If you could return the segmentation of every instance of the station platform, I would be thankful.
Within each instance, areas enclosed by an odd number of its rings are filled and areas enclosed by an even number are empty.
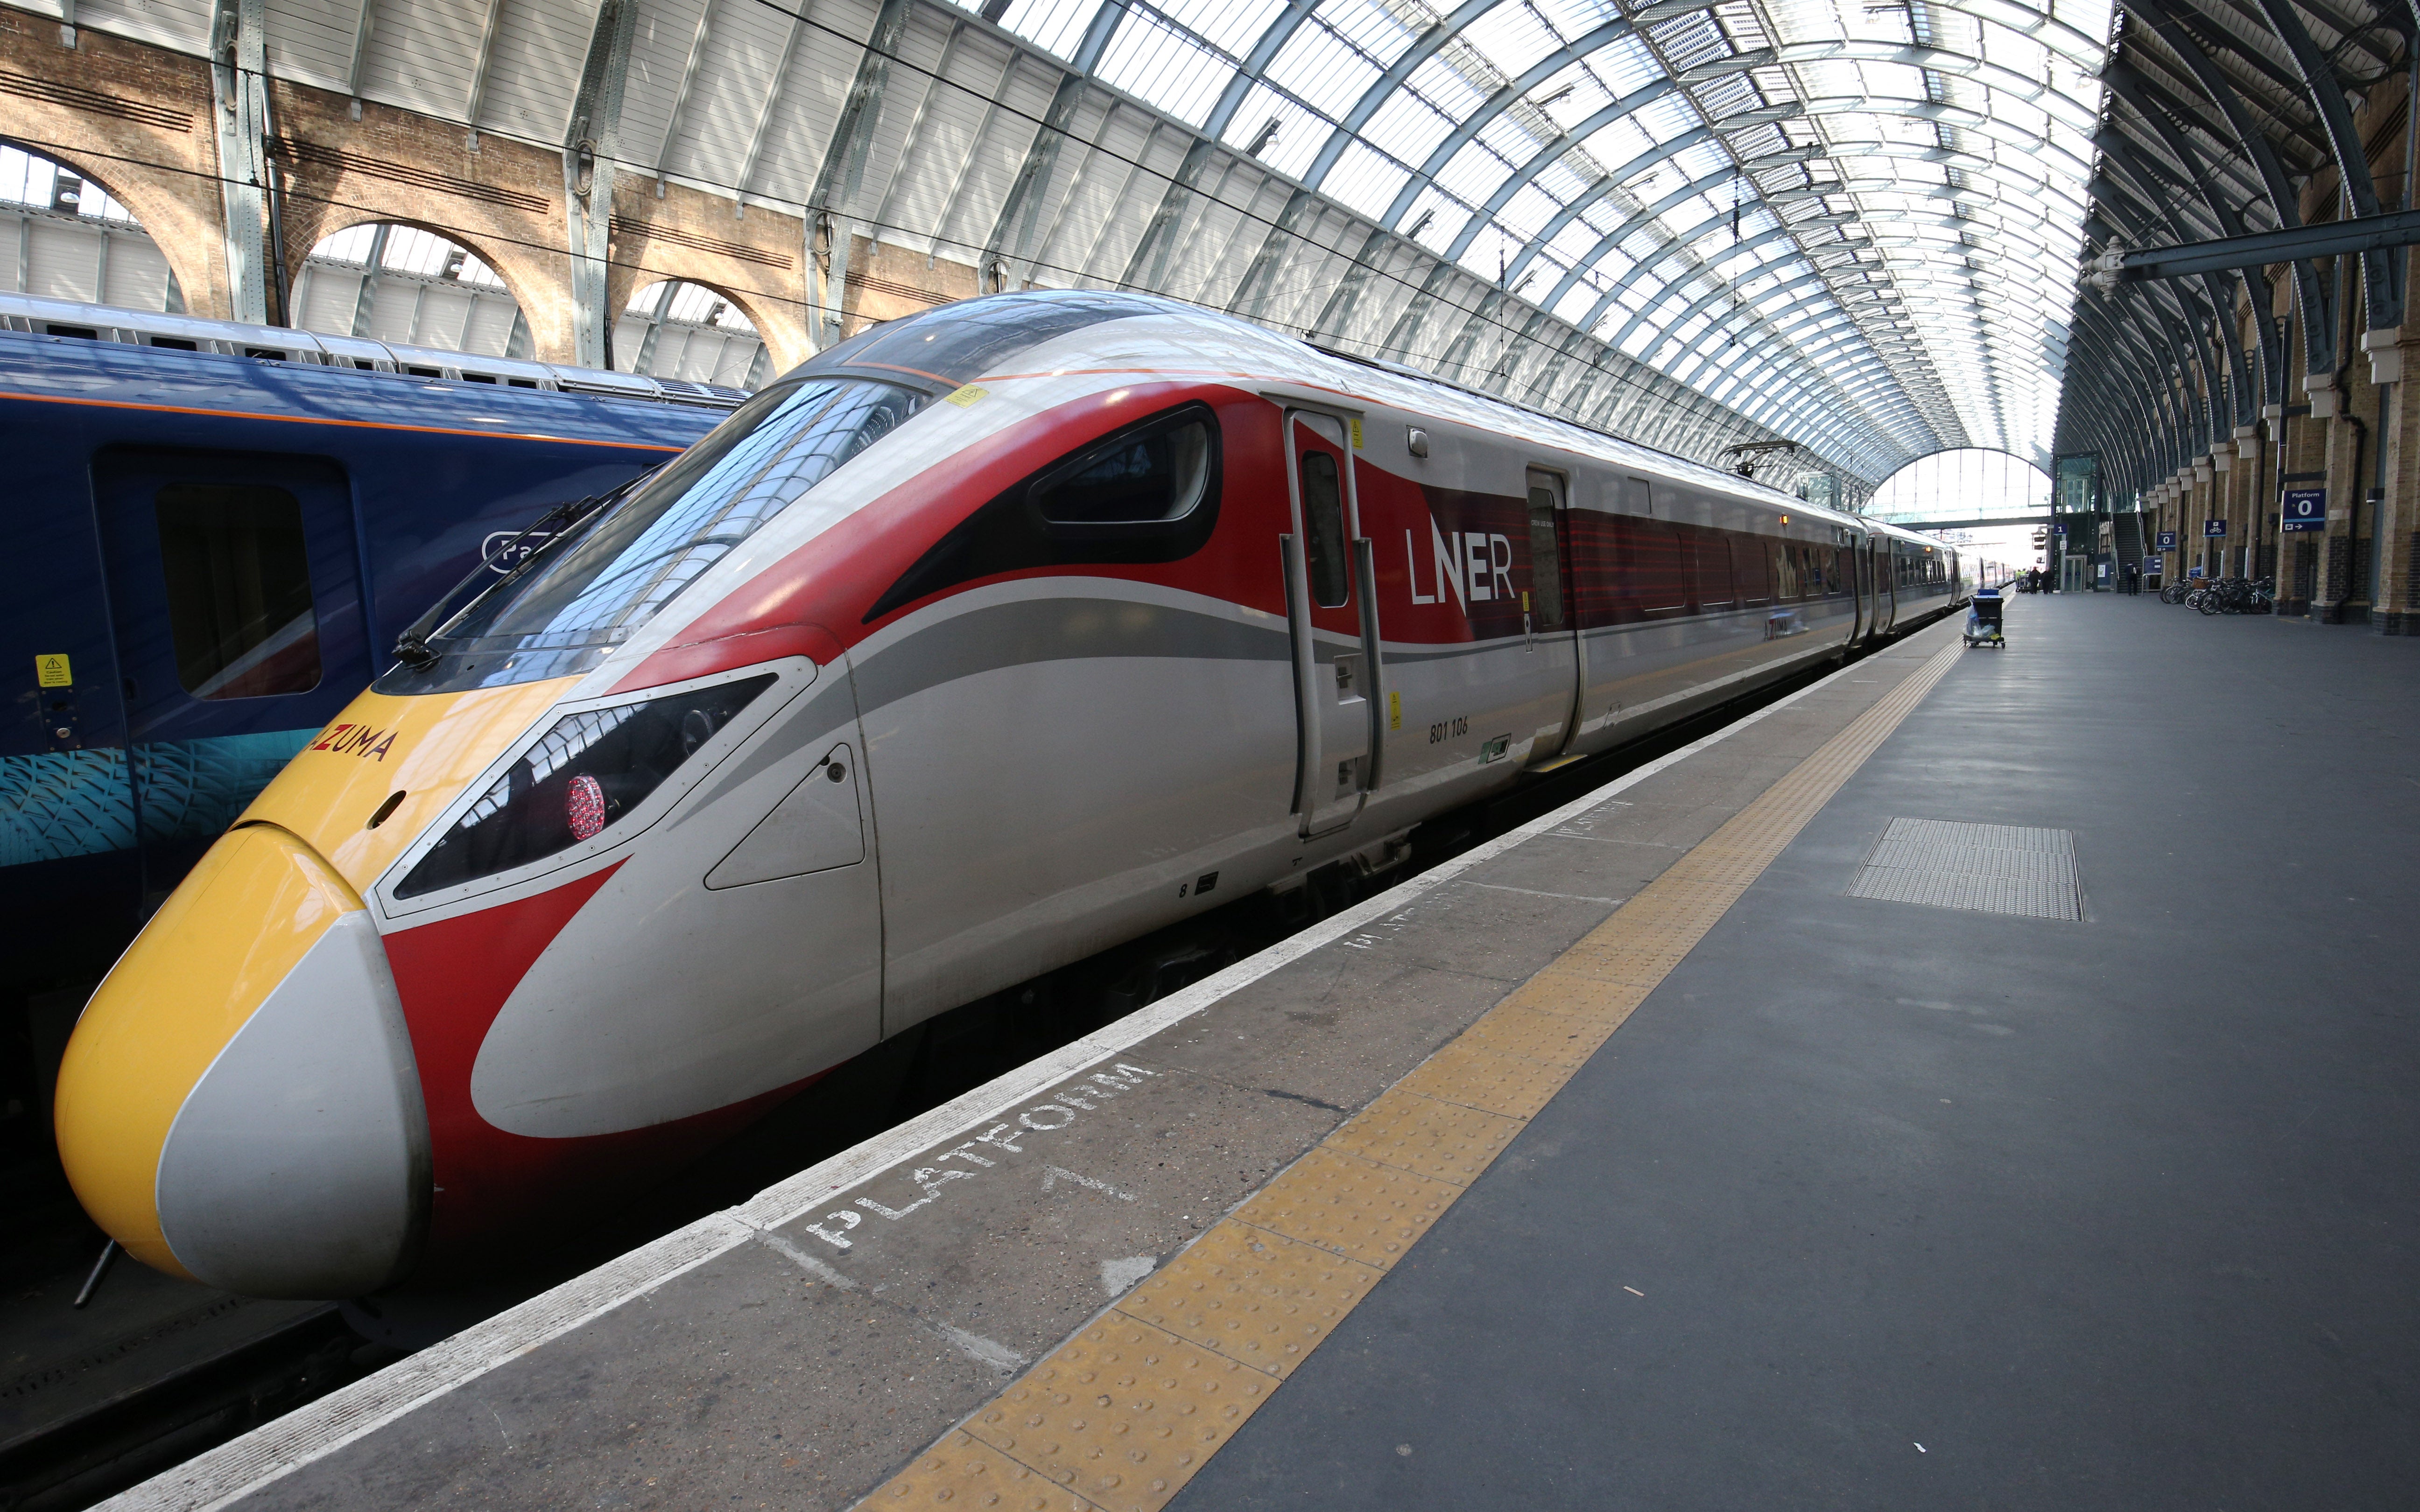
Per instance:
[[[644,1507],[1388,1508],[1454,1506],[2192,1508],[2406,1505],[2419,1478],[2420,1022],[2410,1010],[2420,912],[2420,668],[2402,642],[2257,619],[2211,619],[2141,596],[2012,599],[2007,650],[1961,650],[1956,620],[1938,625],[1066,1049],[123,1494],[117,1508]]]

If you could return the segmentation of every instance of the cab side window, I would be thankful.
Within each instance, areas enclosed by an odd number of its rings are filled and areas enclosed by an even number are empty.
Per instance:
[[[1221,444],[1217,416],[1208,406],[1193,402],[1142,420],[1096,440],[1010,486],[948,532],[879,596],[863,618],[867,624],[921,598],[974,579],[1023,569],[1086,563],[1156,563],[1181,560],[1206,545],[1216,527],[1220,499]]]

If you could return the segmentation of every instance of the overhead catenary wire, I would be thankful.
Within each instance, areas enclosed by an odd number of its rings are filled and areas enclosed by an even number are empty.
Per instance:
[[[1660,389],[1652,380],[1614,372],[1590,356],[1587,364],[1615,384],[1658,403],[1674,406],[1699,424],[1705,442],[1717,444],[1731,436],[1750,432],[1778,434],[1654,368],[1645,371],[1680,391],[1676,393]],[[18,143],[69,163],[85,161],[113,162],[224,184],[240,182],[223,174],[117,153],[92,150],[21,136]],[[787,291],[717,281],[720,287],[809,313],[836,317],[846,314],[840,306],[818,302]],[[302,189],[287,182],[283,188],[284,196],[355,212],[378,221],[393,218],[388,209]],[[551,241],[483,232],[473,234],[475,239],[562,256],[571,255],[566,249]],[[1094,279],[1117,289],[1137,288],[1122,280],[1107,280],[1080,270],[1029,259],[1032,266],[1066,275],[1072,280]],[[608,254],[605,266],[667,278],[678,276]],[[1557,414],[1556,419],[1582,429],[1620,436],[1579,416]],[[1483,322],[1517,338],[1518,327],[1481,316]],[[1436,364],[1467,375],[1478,365],[1466,361]],[[877,227],[915,235],[930,235],[895,224]],[[1509,395],[1490,395],[1507,403],[1529,409]],[[1390,281],[1412,286],[1399,275],[1387,275]],[[859,216],[848,219],[861,225],[874,224]],[[1457,381],[1450,374],[1439,373],[1449,382]]]

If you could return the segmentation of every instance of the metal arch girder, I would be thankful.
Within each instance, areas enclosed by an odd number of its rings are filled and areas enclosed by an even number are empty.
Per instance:
[[[2242,235],[2242,216],[2208,177],[2198,152],[2152,100],[2145,98],[2145,80],[2124,62],[2114,62],[2102,75],[2112,91],[2138,110],[2170,153],[2181,165],[2223,235]],[[2265,278],[2257,280],[2250,270],[2238,270],[2237,280],[2257,313],[2259,347],[2264,369],[2275,371],[2278,359],[2276,334],[2267,319],[2264,299],[2269,291]],[[2227,299],[2220,323],[2228,345],[2234,374],[2247,371],[2232,299]],[[2232,383],[2235,424],[2252,424],[2257,407],[2245,383]],[[2205,285],[2214,304],[2218,303],[2225,280],[2217,274],[2205,275]],[[2172,214],[2172,219],[2180,224],[2182,217]]]
[[[1638,155],[1605,176],[1550,218],[1535,238],[1506,264],[1506,277],[1517,277],[1563,230],[1605,198],[1623,189],[1627,181],[1644,174],[1693,147],[1717,138],[1714,129],[1700,125]],[[1466,250],[1467,241],[1458,239],[1457,243]],[[1475,215],[1472,225],[1480,224]],[[1475,239],[1476,229],[1468,233]]]
[[[1448,343],[1438,361],[1440,365],[1450,371],[1466,367],[1469,355],[1476,347],[1481,334],[1488,325],[1498,323],[1511,295],[1502,287],[1490,287],[1468,316],[1463,326]]]
[[[1441,165],[1477,135],[1478,131],[1539,82],[1633,29],[1627,23],[1616,23],[1566,45],[1528,69],[1521,80],[1502,90],[1478,116],[1449,136],[1419,175],[1407,181],[1385,220],[1389,225],[1401,218]],[[1495,0],[1465,6],[1407,50],[1388,71],[1372,85],[1340,129],[1334,132],[1305,179],[1314,189],[1357,131],[1413,70],[1470,21],[1495,8]],[[2004,71],[1981,58],[1940,49],[1911,51],[1896,48],[1888,52],[1889,60],[1940,68],[1947,71],[1984,78],[2018,96],[2034,101],[2055,116],[2061,114],[2055,103],[2043,104],[2043,100],[2066,100],[2057,91],[2036,89],[2029,81],[2020,88],[2013,74],[2006,81],[1996,76]],[[1231,118],[1252,82],[1260,79],[1283,44],[1299,26],[1306,10],[1298,2],[1272,20],[1254,49],[1256,58],[1231,79],[1213,117]],[[1327,326],[1335,316],[1346,313],[1366,277],[1374,245],[1367,243],[1346,278],[1351,291],[1342,286],[1321,316],[1321,328]],[[1422,299],[1433,296],[1434,289],[1424,289],[1422,297],[1415,297],[1412,323],[1390,337],[1387,349],[1394,349],[1413,340],[1433,303],[1423,305]],[[1281,233],[1274,231],[1253,265],[1263,277],[1250,278],[1242,290],[1257,302],[1273,255],[1271,246]],[[1795,47],[1787,61],[1812,61],[1817,55],[1849,55],[1867,51],[1853,47],[1831,49],[1819,44],[1816,48]],[[1156,255],[1165,258],[1170,228],[1156,219],[1144,239],[1145,244],[1157,243]],[[1534,154],[1528,177],[1568,149],[1568,146]],[[1191,185],[1171,184],[1171,196],[1179,198],[1190,191]],[[2071,54],[2080,60],[2089,59],[2091,49],[2087,46]],[[2032,37],[2040,30],[2039,20],[2034,27],[2010,27]],[[1994,24],[2010,25],[2008,17],[1983,17]],[[1196,143],[1197,149],[1217,137],[1215,131]],[[1482,224],[1483,211],[1472,218],[1473,225]],[[1464,239],[1476,234],[1466,225]],[[1338,308],[1339,296],[1345,303]],[[1870,108],[1869,100],[1858,103]]]
[[[1316,189],[1367,123],[1416,69],[1476,20],[1511,0],[1466,0],[1420,36],[1367,88],[1331,132],[1303,177],[1305,185]]]
[[[1621,38],[1637,35],[1635,27],[1625,19],[1607,22],[1544,56],[1500,88],[1435,146],[1423,164],[1413,172],[1379,221],[1391,230],[1453,157],[1510,107],[1548,78]],[[1325,174],[1318,169],[1306,181],[1315,187]]]
[[[979,287],[995,260],[1004,255],[1015,261],[1024,261],[1060,152],[1072,134],[1072,125],[1090,89],[1092,76],[1127,9],[1124,0],[1105,0],[1089,23],[1067,69],[1063,72],[989,233],[978,271]]]
[[[1543,302],[1554,307],[1603,258],[1672,208],[1699,194],[1710,194],[1744,177],[1753,184],[1752,176],[1734,162],[1702,178],[1686,181],[1603,235],[1595,245],[1575,262]],[[1592,327],[1603,312],[1641,273],[1655,267],[1676,251],[1691,247],[1702,227],[1674,237],[1652,256],[1638,261],[1609,287],[1583,326]],[[1922,190],[1893,182],[1885,192],[1904,193],[1911,197],[1959,198],[1992,198],[1996,205],[1997,198],[1947,185]],[[1842,189],[1817,193],[1858,193],[1844,182]],[[1770,208],[1771,203],[1760,194],[1760,203]]]
[[[1164,280],[1175,236],[1211,159],[1221,149],[1224,132],[1254,85],[1262,83],[1268,66],[1316,8],[1321,0],[1292,0],[1268,23],[1241,65],[1230,78],[1162,194],[1161,200],[1129,256],[1123,282],[1125,286],[1159,287]]]
[[[1977,80],[2014,99],[2024,100],[2082,133],[2089,133],[2093,115],[2088,105],[2029,76],[1986,58],[1942,47],[1851,39],[1786,43],[1771,51],[1773,55],[1727,71],[1745,71],[1749,68],[1818,62],[1842,61],[1895,64]],[[1730,62],[1739,62],[1754,54],[1742,54]]]
[[[2202,281],[2203,303],[2193,309],[2186,308],[2186,293],[2195,285],[2180,280],[2180,286],[2162,285],[2178,307],[2171,313],[2157,299],[2145,301],[2165,329],[2182,328],[2190,331],[2205,318],[2228,333],[2230,350],[2238,371],[2242,370],[2243,359],[2231,317],[2234,301],[2223,294],[2224,285],[2214,278]],[[2196,335],[2187,343],[2202,372],[2204,388],[2211,408],[2210,427],[2213,433],[2218,429],[2217,406],[2222,375],[2209,364],[2209,356]],[[2104,211],[2119,208],[2118,203],[2106,198],[2101,201]],[[2134,285],[2129,289],[2146,289],[2151,285]],[[2238,423],[2250,423],[2247,414]]]
[[[1569,225],[1606,195],[1625,186],[1629,180],[1679,153],[1703,142],[1718,138],[1723,127],[1719,121],[1695,128],[1609,172],[1587,193],[1576,197],[1550,219],[1508,264],[1507,276],[1516,276]],[[2007,125],[1991,116],[1984,119],[1991,125],[1962,126],[1962,129],[1974,130],[1998,140],[2011,136],[2031,150],[2038,146],[2039,138],[2012,128],[2005,132],[1992,129]],[[1819,109],[1820,102],[1805,102],[1805,114],[1886,114],[1927,118],[1922,108],[1906,111],[1869,111],[1860,107],[1841,106],[1836,113]],[[1483,227],[1476,215],[1457,246],[1465,246]],[[1575,127],[1573,136],[1577,139],[1583,132]],[[2083,170],[2089,167],[2079,161],[2077,166]],[[1998,203],[1997,195],[1986,196]],[[1903,97],[1882,97],[1896,100]],[[1760,196],[1767,205],[1773,203]],[[1590,131],[1602,128],[1591,125]],[[1942,108],[1926,101],[1935,109]]]
[[[1913,423],[1931,428],[1905,393],[1904,385],[1885,367],[1870,361],[1874,354],[1869,335],[1851,319],[1824,332],[1821,340],[1801,340],[1793,333],[1810,318],[1826,313],[1830,289],[1813,273],[1784,285],[1791,288],[1812,281],[1817,288],[1776,309],[1758,313],[1758,318],[1769,334],[1791,343],[1793,356],[1864,406],[1889,411],[1893,407],[1876,400],[1895,396],[1905,412],[1895,419],[1898,424]],[[1833,350],[1854,347],[1852,354],[1869,358],[1842,376],[1823,373],[1822,360]],[[1653,354],[1679,338],[1668,332],[1659,334],[1640,359],[1653,363]],[[1732,320],[1715,319],[1700,336],[1732,332]],[[1672,327],[1686,325],[1702,302],[1669,322]],[[1774,372],[1780,373],[1779,363],[1773,363]]]
[[[2337,169],[2341,192],[2350,199],[2355,215],[2380,214],[2381,207],[2365,149],[2344,95],[2344,80],[2319,51],[2288,0],[2253,0],[2290,55],[2324,130]],[[2365,305],[2369,331],[2400,327],[2404,294],[2402,260],[2373,251],[2362,255]]]
[[[732,181],[737,193],[745,194],[750,187],[782,100],[799,41],[807,27],[804,11],[783,12],[783,37],[763,102],[756,115],[739,169]]]
[[[1266,27],[1246,69],[1231,79],[1222,95],[1216,120],[1228,120],[1249,94],[1250,85],[1261,80],[1268,64],[1313,8],[1296,0]],[[1324,310],[1314,330],[1326,331],[1348,318],[1362,287],[1374,273],[1389,239],[1382,226],[1366,239]],[[1434,29],[1425,48],[1418,44],[1396,62],[1403,78],[1444,44],[1461,26],[1504,0],[1475,0],[1457,12],[1458,19]],[[1433,305],[1439,291],[1451,275],[1450,264],[1434,269],[1424,287],[1411,301],[1412,310],[1420,314],[1423,301]],[[1163,211],[1172,205],[1179,218],[1196,186],[1187,181],[1174,182],[1163,199]],[[1188,159],[1198,156],[1204,162],[1218,148],[1215,131],[1198,134]],[[1164,247],[1168,239],[1157,216],[1137,249],[1140,255],[1156,241]],[[1383,104],[1388,92],[1377,88],[1365,96],[1362,123]],[[1329,149],[1331,157],[1350,142],[1353,133],[1348,131],[1341,141],[1332,136]],[[1399,320],[1398,331],[1382,350],[1396,350],[1404,332]],[[1326,171],[1324,165],[1313,172],[1312,184]],[[1264,294],[1256,283],[1250,292],[1256,299]],[[1410,333],[1417,334],[1417,319]],[[1137,270],[1130,265],[1129,275]]]
[[[1609,345],[1620,347],[1661,301],[1664,294],[1682,286],[1679,283],[1668,285],[1656,300],[1633,310],[1629,319],[1615,334],[1607,338]],[[1777,239],[1794,239],[1794,232],[1788,226],[1777,226],[1750,238],[1731,248],[1723,249],[1724,258],[1751,251]],[[1770,270],[1775,265],[1768,264],[1760,266],[1760,271]],[[1583,323],[1582,329],[1594,330],[1594,325]],[[1816,275],[1821,276],[1821,270],[1813,270]]]
[[[1863,405],[1885,411],[1885,418],[1866,417],[1869,425],[1912,424],[1929,431],[1932,428],[1898,381],[1886,373],[1859,372],[1831,380]],[[1855,344],[1865,345],[1865,333],[1853,323],[1823,333],[1820,338],[1801,343],[1792,338],[1792,331],[1823,314],[1820,299],[1810,296],[1777,313],[1776,316],[1796,316],[1776,325],[1775,334],[1792,341],[1793,352],[1812,364],[1828,352]],[[1886,401],[1897,399],[1896,407]]]
[[[609,308],[612,202],[615,168],[620,161],[618,135],[638,0],[604,0],[597,11],[566,131],[563,152],[564,205],[571,267],[571,293],[575,359],[582,365],[600,368],[612,366],[612,330],[616,313]]]
[[[2180,376],[2190,377],[2192,369],[2173,340],[2177,322],[2164,313],[2134,301],[2122,305],[2113,302],[2098,307],[2085,306],[2076,326],[2088,338],[2097,332],[2103,342],[2134,354],[2137,384],[2157,390],[2163,396],[2162,409],[2169,409],[2175,399],[2168,386]],[[2170,415],[2171,424],[2180,437],[2188,422],[2180,410]]]
[[[820,210],[847,214],[860,186],[887,87],[890,68],[913,7],[913,0],[884,0],[821,162],[806,204],[811,213]]]
[[[2140,333],[2129,323],[2116,323],[2108,312],[2087,309],[2075,324],[2076,343],[2088,352],[2096,353],[2108,370],[2123,380],[2128,397],[2151,408],[2150,419],[2172,429],[2177,417],[2166,412],[2172,396],[2164,384],[2152,381],[2160,374],[2153,353],[2139,342]],[[2062,409],[2071,402],[2078,388],[2071,379],[2063,394]],[[2095,389],[2107,392],[2106,381],[2094,384]],[[2156,424],[2150,433],[2155,437],[2160,433]]]
[[[1297,189],[1292,193],[1230,298],[1225,309],[1247,318],[1257,318],[1280,267],[1287,264],[1286,248],[1295,240],[1313,245],[1302,230],[1307,222],[1315,220],[1325,208],[1325,200],[1309,190]],[[1332,255],[1328,248],[1320,248],[1323,256]]]
[[[1522,189],[1596,133],[1645,106],[1678,91],[1679,84],[1665,76],[1610,102],[1546,145],[1512,172],[1482,206],[1474,211],[1446,251],[1448,258],[1458,258],[1499,210]],[[1582,200],[1590,205],[1620,186],[1625,175],[1639,172],[1717,135],[1715,128],[1700,124],[1604,176],[1595,186],[1559,211],[1552,224],[1566,224],[1583,211]],[[1507,267],[1507,277],[1515,276],[1552,236],[1550,232],[1524,246],[1521,260]]]
[[[1886,374],[1860,372],[1838,377],[1827,376],[1829,387],[1868,412],[1859,418],[1865,426],[1922,424],[1922,417],[1908,401],[1901,387]],[[1845,338],[1858,337],[1853,327],[1848,332],[1828,334],[1823,340],[1792,346],[1792,354],[1811,363],[1827,351],[1846,344]],[[1798,381],[1788,386],[1814,399],[1823,385]],[[1729,327],[1717,321],[1699,335],[1709,338],[1719,332],[1728,338],[1732,335]],[[1776,314],[1783,316],[1795,314],[1812,301],[1803,300]],[[1777,378],[1784,377],[1778,363],[1767,363],[1765,370]],[[1717,369],[1726,378],[1738,371],[1734,368]]]
[[[1819,339],[1802,339],[1795,333],[1802,327],[1828,313],[1821,292],[1802,298],[1768,315],[1765,333],[1789,344],[1792,357],[1820,372],[1819,358],[1834,350],[1854,346],[1866,348],[1859,355],[1872,354],[1863,331],[1851,321],[1822,332]],[[1869,404],[1873,393],[1898,397],[1906,411],[1896,423],[1925,424],[1902,386],[1887,370],[1872,371],[1860,363],[1856,371],[1829,379]],[[1676,338],[1659,334],[1655,344],[1659,347]],[[1784,376],[1779,363],[1771,365],[1776,376]],[[1728,327],[1716,324],[1708,329],[1728,331]]]
[[[1377,260],[1400,240],[1381,227],[1373,226],[1311,328],[1314,335],[1333,332],[1341,335],[1343,324],[1350,319],[1365,285],[1377,270]]]

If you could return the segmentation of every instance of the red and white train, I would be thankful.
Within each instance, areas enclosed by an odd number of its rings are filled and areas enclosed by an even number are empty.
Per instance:
[[[662,471],[577,522],[430,630],[267,789],[158,914],[100,988],[74,1033],[56,1094],[60,1150],[86,1210],[137,1258],[236,1292],[300,1298],[358,1295],[427,1265],[457,1267],[557,1211],[690,1156],[842,1061],[943,1010],[1353,854],[1380,855],[1427,816],[1797,671],[1962,597],[1957,556],[1938,544],[1411,375],[1353,363],[1177,302],[1114,293],[1025,293],[961,302],[872,329],[783,377]]]

